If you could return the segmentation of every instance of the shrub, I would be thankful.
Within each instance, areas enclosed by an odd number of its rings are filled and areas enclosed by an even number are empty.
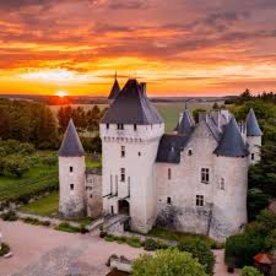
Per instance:
[[[215,262],[215,258],[213,252],[212,252],[210,247],[202,240],[198,238],[189,238],[178,243],[178,249],[181,251],[185,251],[191,253],[193,257],[198,259],[199,263],[203,265],[207,274],[212,275],[213,273],[214,266]]]
[[[5,221],[16,221],[18,218],[15,212],[11,210],[7,212],[1,214],[1,218]]]
[[[261,224],[262,232],[265,235],[269,234],[272,230],[276,228],[276,214],[271,211],[267,209],[266,209],[262,211],[261,211],[259,215],[258,214],[257,219],[256,221]]]
[[[243,267],[243,268],[241,272],[241,276],[260,276],[264,275],[255,268],[250,266],[247,266]]]
[[[29,171],[30,167],[29,161],[25,158],[24,158],[17,156],[18,157],[13,156],[15,157],[10,157],[6,159],[5,166],[5,171],[17,177],[17,178],[21,178],[25,173]]]
[[[104,237],[105,241],[110,242],[112,242],[116,239],[111,235],[108,234]]]
[[[276,250],[276,227],[265,239],[265,245],[267,250]]]
[[[41,221],[35,218],[27,217],[23,219],[24,222],[29,224],[36,225],[40,225],[48,227],[51,225],[50,221]]]
[[[100,238],[104,238],[107,234],[106,232],[102,231],[100,231],[100,235],[99,233]]]
[[[264,248],[264,239],[261,235],[249,233],[243,233],[241,234],[237,234],[230,237],[226,240],[225,249],[225,262],[230,266],[234,266],[240,268],[247,265],[252,265],[253,257]]]
[[[153,251],[159,249],[160,249],[159,246],[158,242],[153,239],[147,239],[146,241],[145,239],[144,245],[144,249],[148,251]]]
[[[141,241],[137,238],[126,238],[126,243],[131,246],[135,248],[140,248],[142,245]]]
[[[7,254],[8,252],[9,254],[10,248],[7,244],[3,243],[2,242],[0,252],[0,256],[3,256]]]
[[[189,275],[198,276],[206,276],[206,274],[203,267],[198,261],[194,259],[190,253],[185,252],[181,252],[176,249],[168,249],[166,250],[161,250],[157,251],[154,255],[150,255],[144,254],[134,261],[133,266],[133,270],[132,275],[135,276],[148,275],[146,276],[166,275],[170,275],[185,276]]]

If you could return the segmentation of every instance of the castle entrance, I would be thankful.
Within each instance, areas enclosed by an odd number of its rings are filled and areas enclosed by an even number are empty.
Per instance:
[[[118,208],[119,214],[121,214],[128,215],[129,217],[130,211],[129,202],[126,200],[119,200],[118,203]]]

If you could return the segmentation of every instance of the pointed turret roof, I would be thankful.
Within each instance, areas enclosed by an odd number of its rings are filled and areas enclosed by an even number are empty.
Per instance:
[[[260,128],[257,120],[253,109],[251,108],[247,116],[246,121],[247,132],[247,136],[261,136],[262,134],[262,132]]]
[[[177,125],[176,130],[177,130],[179,134],[188,134],[192,131],[193,125],[193,121],[192,121],[190,112],[188,110],[184,110],[182,118],[179,124]]]
[[[234,117],[232,117],[230,121],[226,126],[223,134],[218,146],[214,152],[218,155],[230,157],[243,157],[248,155],[248,152],[246,144],[244,142],[240,132],[239,129],[238,125]]]
[[[117,78],[117,73],[116,71],[115,76],[114,83],[111,89],[110,93],[108,97],[109,100],[114,100],[119,94],[121,89],[120,88]]]
[[[136,79],[129,79],[122,90],[114,101],[113,103],[105,114],[104,118],[102,119],[102,123],[119,124],[138,124],[142,125],[157,124],[164,123],[162,118],[157,110],[147,97],[145,91],[141,90],[141,86]]]
[[[85,153],[79,137],[72,119],[70,119],[69,123],[66,130],[63,141],[60,148],[58,152],[58,155],[64,157],[68,157],[83,156]]]

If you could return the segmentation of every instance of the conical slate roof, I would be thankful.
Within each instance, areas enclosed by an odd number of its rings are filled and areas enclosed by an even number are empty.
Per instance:
[[[60,148],[58,152],[58,155],[62,157],[72,157],[83,156],[85,153],[79,137],[72,119],[70,119],[69,123],[66,130],[63,141]]]
[[[248,155],[248,152],[246,144],[244,142],[240,132],[239,129],[238,125],[234,117],[232,117],[230,121],[226,126],[223,134],[218,146],[214,152],[218,155],[222,156],[233,157],[243,157]]]
[[[122,90],[112,104],[102,120],[102,123],[119,124],[136,124],[140,125],[159,124],[164,122],[162,118],[156,109],[146,96],[145,91],[142,90],[141,86],[136,79],[129,79]]]
[[[117,77],[115,76],[114,84],[113,84],[112,88],[108,97],[109,100],[113,100],[118,96],[120,92],[120,88],[119,84],[117,80]]]
[[[262,132],[260,128],[257,120],[253,109],[251,108],[247,116],[246,121],[247,132],[247,136],[261,136],[262,134]]]
[[[189,134],[192,130],[193,126],[193,122],[191,118],[190,112],[186,110],[183,113],[182,119],[178,125],[176,130],[177,130],[179,134]]]

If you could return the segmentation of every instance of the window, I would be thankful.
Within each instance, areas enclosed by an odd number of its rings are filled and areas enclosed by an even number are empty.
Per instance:
[[[168,197],[167,200],[167,204],[170,205],[171,205],[171,197]]]
[[[255,156],[253,152],[251,155],[251,160],[254,160],[255,158]]]
[[[70,189],[71,191],[74,190],[74,184],[70,184]]]
[[[171,174],[171,168],[169,168],[168,171],[168,179],[170,180],[172,175]]]
[[[138,130],[137,129],[137,125],[135,123],[134,125],[134,131]]]
[[[141,152],[138,152],[138,156],[141,156]]]
[[[124,125],[122,124],[117,124],[117,129],[119,130],[123,130],[124,129]]]
[[[90,198],[93,198],[93,194],[90,194]]]
[[[121,179],[120,177],[121,181],[121,182],[125,182],[125,168],[121,168]]]
[[[204,206],[204,196],[202,195],[196,195],[196,206]]]
[[[125,157],[125,146],[121,146],[121,157]]]
[[[201,171],[201,182],[207,184],[209,183],[209,169],[207,168],[202,168]]]
[[[192,149],[189,149],[188,151],[188,155],[191,156],[192,154]]]
[[[107,122],[106,127],[106,129],[109,129],[109,124]]]
[[[220,187],[221,190],[224,190],[225,188],[225,182],[224,178],[221,178]]]
[[[111,206],[111,214],[114,214],[114,208],[115,207]]]
[[[73,167],[71,165],[69,169],[71,173],[72,171],[73,173]]]

